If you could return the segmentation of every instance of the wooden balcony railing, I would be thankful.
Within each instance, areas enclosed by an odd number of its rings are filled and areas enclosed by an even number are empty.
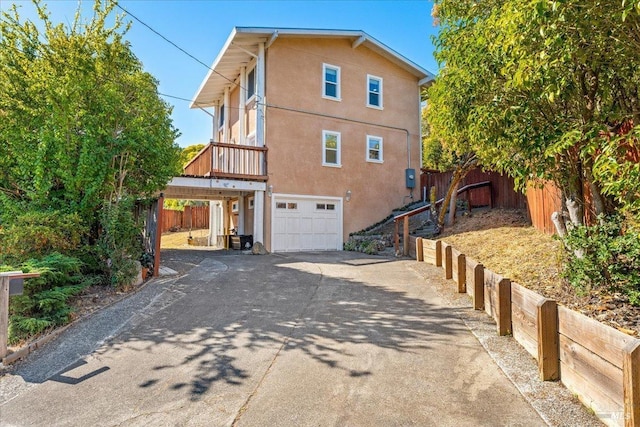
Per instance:
[[[190,162],[184,167],[184,175],[247,180],[263,181],[267,181],[267,147],[261,147],[233,144],[215,142],[211,142]]]

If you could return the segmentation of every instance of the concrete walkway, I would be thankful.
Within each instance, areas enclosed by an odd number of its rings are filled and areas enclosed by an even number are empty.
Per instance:
[[[143,291],[70,328],[63,335],[0,378],[0,426],[230,426],[499,426],[545,426],[544,422],[501,371],[460,318],[462,308],[448,306],[408,262],[345,252],[258,256],[217,256],[200,251],[165,256],[170,267],[184,274],[176,278],[152,281]]]

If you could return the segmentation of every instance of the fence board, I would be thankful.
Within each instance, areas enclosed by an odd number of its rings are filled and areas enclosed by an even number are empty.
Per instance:
[[[537,325],[528,318],[528,317],[519,307],[512,305],[512,321],[513,337],[530,355],[536,359],[538,358]]]
[[[423,258],[424,262],[440,267],[442,264],[441,240],[436,240],[422,239],[423,251],[422,250]]]
[[[471,184],[487,181],[491,181],[491,187],[492,195],[488,194],[488,187],[483,188],[469,192],[467,197],[470,207],[489,206],[492,198],[494,208],[509,209],[526,209],[527,203],[525,195],[514,190],[515,187],[514,180],[506,175],[495,172],[485,172],[478,168],[469,172],[460,185],[460,187]],[[427,197],[432,186],[436,186],[436,199],[443,198],[446,194],[449,185],[451,181],[452,172],[443,172],[422,170],[421,179],[421,190],[424,194],[426,188]]]
[[[583,346],[592,352],[597,354],[617,367],[622,369],[623,363],[623,350],[630,343],[636,340],[636,338],[616,330],[598,321],[564,307],[558,307],[559,325],[559,333],[569,338]]]
[[[185,206],[184,211],[180,211],[163,209],[162,218],[162,225],[161,230],[163,233],[168,231],[173,228],[180,229],[200,229],[209,227],[209,206]]]
[[[624,414],[622,405],[614,401],[601,391],[590,386],[590,382],[568,365],[561,365],[561,381],[571,392],[575,394],[584,405],[592,409],[599,418],[606,424],[610,426],[620,426],[624,425]]]
[[[569,368],[586,381],[582,389],[572,390],[578,394],[592,395],[591,388],[596,390],[603,396],[602,403],[611,402],[622,409],[623,405],[623,374],[621,369],[608,362],[579,344],[565,336],[561,335],[559,340],[560,346],[560,354],[562,377],[564,383],[564,371]]]
[[[537,322],[537,305],[545,299],[543,296],[520,285],[518,283],[512,282],[512,304],[515,305],[526,314],[527,318],[535,325]]]
[[[526,195],[529,213],[533,226],[540,231],[550,235],[555,233],[555,227],[550,219],[553,212],[562,210],[562,205],[561,192],[552,182],[546,182],[543,187],[537,187],[531,184],[527,187]]]

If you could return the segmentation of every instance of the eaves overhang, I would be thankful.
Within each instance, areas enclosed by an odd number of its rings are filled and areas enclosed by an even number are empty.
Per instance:
[[[213,62],[208,73],[197,91],[190,107],[195,108],[211,107],[221,100],[226,87],[232,88],[238,84],[241,68],[249,65],[253,59],[257,57],[260,43],[265,43],[266,49],[279,37],[332,38],[345,38],[350,40],[354,48],[365,46],[414,75],[419,81],[421,86],[427,85],[434,79],[434,75],[392,49],[380,42],[363,31],[354,30],[309,29],[287,28],[237,27],[232,31],[218,55]]]

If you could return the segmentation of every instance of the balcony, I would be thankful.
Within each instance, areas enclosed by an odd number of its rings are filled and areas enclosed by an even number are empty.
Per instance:
[[[267,147],[261,147],[215,142],[211,142],[190,162],[185,166],[183,176],[192,176],[253,181],[267,181]]]

